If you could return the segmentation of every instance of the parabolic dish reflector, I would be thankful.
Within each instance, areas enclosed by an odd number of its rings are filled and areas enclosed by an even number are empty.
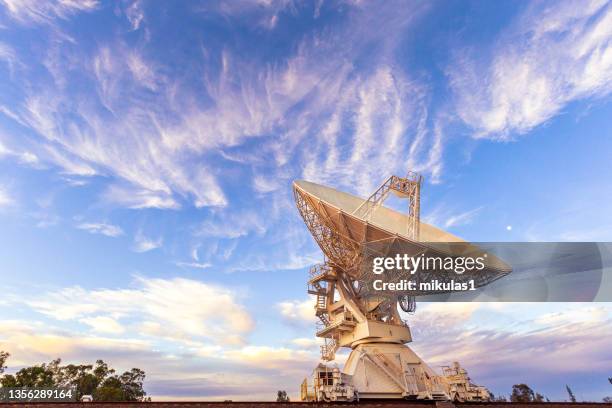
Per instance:
[[[362,198],[321,185],[299,179],[292,184],[298,209],[308,228],[329,261],[345,270],[354,279],[360,281],[368,280],[368,274],[372,275],[372,258],[377,257],[394,257],[398,254],[411,256],[468,257],[477,257],[484,254],[482,249],[449,233],[423,222],[419,223],[419,235],[417,239],[408,236],[409,227],[411,220],[409,216],[381,205],[373,209],[367,220],[360,216],[358,209],[364,202]],[[449,279],[473,280],[477,287],[483,286],[511,272],[511,267],[493,254],[487,253],[485,257],[485,268],[477,271],[467,271],[459,276],[443,270],[420,271],[418,275],[419,280],[438,279]],[[403,278],[406,272],[394,271],[396,280]],[[418,296],[433,293],[413,293]]]

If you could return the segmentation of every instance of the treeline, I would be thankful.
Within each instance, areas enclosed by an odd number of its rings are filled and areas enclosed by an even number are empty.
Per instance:
[[[550,400],[541,394],[532,390],[527,384],[514,384],[509,399],[510,402],[529,402],[533,403],[546,402],[550,402]],[[573,392],[567,384],[566,389],[569,398],[569,402],[578,402]],[[493,401],[506,402],[509,400],[504,395],[496,396],[491,393],[491,398]],[[612,397],[605,397],[602,401],[608,403],[612,402]],[[612,385],[612,378],[608,378],[609,381]]]
[[[147,400],[143,385],[146,373],[136,367],[119,375],[102,360],[97,360],[95,365],[76,365],[72,364],[62,365],[60,358],[45,364],[37,365],[20,369],[14,375],[8,374],[0,376],[0,387],[27,387],[31,388],[66,387],[75,388],[78,401],[84,395],[91,395],[95,401],[143,401]],[[6,352],[0,351],[0,374],[3,374],[6,367],[6,362],[10,355]]]

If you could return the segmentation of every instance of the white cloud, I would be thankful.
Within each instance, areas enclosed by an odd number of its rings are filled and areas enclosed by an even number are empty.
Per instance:
[[[0,2],[6,9],[11,17],[22,23],[26,23],[33,22],[38,23],[49,22],[56,18],[65,19],[78,12],[84,12],[91,11],[97,8],[98,4],[97,0],[81,0],[77,1],[71,0],[52,0],[43,2],[35,0],[1,0]]]
[[[111,334],[120,334],[124,332],[125,328],[114,319],[110,317],[106,316],[97,316],[93,317],[88,317],[80,319],[79,321],[91,327],[94,332],[106,333]]]
[[[8,207],[10,206],[14,203],[14,199],[10,196],[6,188],[1,185],[0,186],[0,208],[4,207]]]
[[[414,315],[408,317],[413,333],[412,347],[432,366],[444,365],[454,361],[460,361],[476,383],[482,383],[495,390],[508,389],[518,376],[526,383],[539,383],[544,377],[555,384],[573,375],[578,377],[584,373],[605,373],[612,359],[607,340],[612,334],[612,310],[608,305],[545,303],[538,304],[492,303],[438,303],[421,305]]]
[[[206,145],[195,144],[194,140],[184,140],[177,134],[176,123],[182,121],[184,108],[168,100],[170,95],[156,91],[159,84],[165,83],[165,76],[157,73],[153,63],[137,51],[119,44],[115,47],[102,46],[90,66],[88,60],[79,63],[79,57],[75,50],[64,49],[76,66],[55,73],[55,83],[45,88],[50,91],[37,93],[28,91],[18,116],[20,121],[39,135],[37,152],[41,159],[59,166],[67,173],[83,175],[106,174],[114,177],[103,197],[108,201],[133,208],[153,207],[160,208],[179,208],[178,198],[189,200],[196,207],[226,205],[226,198],[209,167],[198,156]],[[76,103],[75,95],[68,95],[64,90],[63,83],[69,83],[72,70],[76,74],[90,74],[90,86],[82,91],[86,102]],[[161,121],[160,117],[177,116],[177,121]],[[174,142],[182,140],[186,143],[178,145]],[[100,109],[99,103],[106,109]]]
[[[239,241],[231,241],[229,245],[224,248],[222,253],[221,255],[223,260],[227,261],[227,260],[231,258],[237,246],[238,242]]]
[[[266,177],[260,175],[256,175],[253,179],[253,188],[256,192],[264,194],[265,193],[269,193],[277,190],[282,187],[282,184],[276,177],[272,178]]]
[[[250,365],[257,367],[263,364],[267,369],[281,369],[285,371],[292,371],[296,373],[303,373],[303,363],[312,364],[313,360],[313,353],[302,350],[297,350],[293,348],[262,346],[247,346],[234,350],[228,350],[224,355],[229,358]]]
[[[36,154],[26,150],[16,151],[2,143],[1,137],[0,140],[0,160],[4,157],[8,157],[15,158],[20,164],[24,164],[33,167],[38,167],[39,159]],[[3,108],[4,107],[0,106],[0,112],[4,112]],[[12,118],[11,116],[7,115]]]
[[[117,237],[124,234],[122,229],[118,226],[101,222],[97,223],[89,222],[84,222],[86,223],[81,223],[76,226],[78,228],[86,231],[92,234],[100,234],[111,237]]]
[[[138,30],[144,20],[144,12],[142,8],[142,4],[140,0],[132,1],[132,4],[125,9],[125,14],[132,27],[133,30]]]
[[[61,221],[61,217],[55,214],[50,213],[44,210],[38,211],[31,214],[31,215],[36,221],[36,227],[41,228],[45,228],[52,227],[58,225]]]
[[[315,315],[314,304],[314,296],[306,300],[290,300],[281,302],[276,305],[282,317],[291,323],[296,323],[300,324],[309,323],[313,323],[317,320]]]
[[[148,208],[169,209],[176,209],[180,208],[179,203],[169,194],[140,189],[136,189],[132,187],[122,187],[115,185],[111,185],[104,193],[102,197],[106,202],[134,209]]]
[[[133,250],[136,252],[147,252],[159,248],[163,245],[163,236],[156,239],[151,238],[147,237],[140,231],[138,231],[134,239],[134,243]]]
[[[459,226],[468,225],[473,222],[475,217],[479,214],[483,206],[460,212],[443,204],[434,207],[428,212],[422,216],[424,221],[430,224],[444,228],[450,228]]]
[[[212,264],[208,263],[200,262],[177,262],[176,265],[182,267],[200,269],[206,269],[212,267]]]
[[[283,188],[276,180],[289,180],[304,168],[303,176],[358,188],[361,193],[369,193],[381,174],[402,173],[409,167],[439,176],[442,144],[440,132],[412,131],[415,125],[427,121],[424,87],[411,79],[389,59],[398,36],[392,34],[406,27],[422,11],[420,6],[399,14],[394,4],[378,9],[376,14],[361,4],[350,16],[350,25],[298,40],[295,53],[270,63],[256,65],[242,59],[241,54],[226,47],[217,54],[206,48],[201,50],[208,69],[197,73],[203,82],[186,83],[169,75],[168,62],[148,56],[146,47],[130,48],[119,39],[102,44],[94,55],[84,59],[78,48],[57,37],[44,61],[55,81],[39,92],[40,87],[24,87],[25,99],[15,118],[39,135],[37,156],[41,162],[51,162],[70,174],[110,176],[103,198],[109,202],[132,208],[179,208],[183,199],[198,207],[228,205],[216,173],[217,163],[208,163],[211,153],[238,146],[255,137],[264,139],[257,148],[272,156],[278,167],[264,177],[259,171],[250,183],[256,192],[267,193]],[[381,64],[368,73],[358,73],[351,61],[361,56],[363,43],[374,44]],[[127,6],[126,14],[134,30],[141,26],[143,15],[140,1]],[[284,4],[267,8],[263,21],[277,21]],[[78,76],[84,83],[77,95],[67,93],[68,86]],[[251,163],[265,163],[258,151],[246,154]],[[214,11],[234,17],[239,13],[228,12],[224,7]],[[360,180],[372,180],[367,183],[355,183],[355,174],[360,174]],[[70,61],[60,71],[57,61]],[[268,137],[272,132],[280,136],[272,140]],[[333,41],[326,41],[327,34],[333,36]],[[198,102],[205,96],[207,104]],[[59,3],[66,8],[74,5]]]
[[[14,71],[17,66],[23,66],[17,55],[14,49],[9,45],[3,42],[0,42],[0,62],[4,61],[8,66],[10,74],[14,76]],[[10,117],[11,113],[4,107],[0,105],[0,111]]]
[[[502,34],[493,46],[490,58],[475,59],[465,52],[449,67],[448,73],[456,98],[456,108],[461,119],[475,130],[474,137],[508,139],[515,133],[522,134],[545,122],[558,113],[571,101],[591,97],[602,97],[612,92],[612,5],[600,0],[584,1],[578,8],[573,2],[531,4],[517,22]]]
[[[65,361],[72,361],[81,363],[101,358],[105,360],[112,356],[118,359],[140,355],[150,357],[156,353],[151,352],[151,344],[146,341],[125,337],[120,339],[80,334],[68,333],[64,330],[59,330],[41,322],[34,321],[0,320],[0,350],[9,350],[11,356],[8,363],[9,368],[41,363],[60,356]]]
[[[0,157],[10,155],[8,154],[12,154],[11,150],[9,150],[0,140]]]
[[[276,245],[276,249],[272,254],[262,255],[259,250],[255,246],[256,251],[242,256],[240,261],[227,270],[230,272],[243,271],[264,271],[297,270],[302,269],[322,261],[320,250],[305,252],[304,253],[300,246],[297,247],[287,241],[282,243],[284,248],[281,252],[279,244]],[[228,255],[226,251],[222,256],[224,257]]]
[[[198,250],[199,251],[200,246],[198,244],[191,249],[191,258],[195,261],[199,261],[200,259],[199,254]]]
[[[150,62],[145,62],[142,57],[137,53],[133,52],[128,54],[127,59],[127,64],[130,71],[136,81],[142,85],[154,91],[157,87],[160,80],[158,76],[151,67]]]
[[[8,362],[10,372],[27,365],[38,364],[59,357],[66,363],[91,363],[100,358],[120,372],[137,366],[146,372],[145,390],[154,401],[175,400],[273,400],[278,389],[296,390],[299,383],[312,369],[318,360],[318,353],[294,348],[250,345],[229,349],[196,341],[191,342],[187,348],[159,349],[157,343],[132,338],[129,333],[123,333],[120,339],[88,334],[78,334],[54,328],[39,322],[29,322],[0,320],[0,350],[10,350],[11,356]]]
[[[296,338],[291,341],[291,343],[301,348],[302,349],[313,349],[318,351],[319,350],[319,346],[323,344],[323,339],[321,338]]]
[[[313,145],[303,149],[305,163],[303,178],[328,184],[347,186],[364,196],[368,195],[390,174],[403,174],[410,168],[415,171],[428,172],[436,179],[439,175],[439,162],[441,158],[437,151],[442,146],[435,143],[439,134],[430,135],[426,130],[416,131],[421,123],[427,121],[428,112],[425,103],[425,87],[409,79],[403,71],[384,65],[366,77],[361,76],[335,84],[327,91],[331,94],[342,95],[331,105],[332,113],[319,119],[320,129]],[[360,182],[354,183],[358,173]]]
[[[554,312],[544,314],[535,319],[535,322],[540,325],[551,326],[560,324],[562,325],[576,323],[589,323],[596,324],[605,320],[610,317],[610,310],[597,304],[592,304],[573,309]]]
[[[415,314],[408,317],[412,328],[414,341],[409,345],[433,368],[458,360],[467,368],[474,382],[486,385],[498,393],[508,391],[518,378],[539,388],[543,378],[557,386],[587,374],[600,373],[604,379],[612,359],[609,349],[612,311],[608,305],[576,304],[429,303],[420,305]],[[129,331],[122,333],[121,339],[85,334],[72,334],[31,319],[27,322],[0,320],[0,349],[11,351],[10,368],[39,363],[60,356],[67,362],[81,363],[102,358],[116,368],[128,369],[135,365],[147,371],[146,391],[155,399],[202,399],[267,400],[273,398],[277,389],[294,389],[319,361],[317,346],[320,339],[300,338],[288,340],[293,346],[256,345],[228,348],[225,343],[211,344],[189,335],[183,341],[184,348],[160,349],[158,343],[131,337]],[[148,305],[145,301],[139,331],[146,336],[157,336],[163,340],[174,333],[177,318],[150,319],[146,312]],[[105,297],[106,307],[111,306],[110,312],[119,313],[114,307],[134,293],[117,290]],[[100,307],[86,313],[87,317],[99,316]],[[342,356],[346,356],[346,350],[342,350],[337,363],[342,364]],[[139,294],[133,303],[143,303]],[[156,293],[151,293],[149,301],[155,298]]]
[[[45,158],[45,161],[50,162],[61,168],[61,173],[69,175],[88,177],[94,176],[99,174],[95,167],[87,163],[79,157],[69,153],[64,152],[52,145],[43,145],[40,149],[40,156]]]
[[[35,164],[39,162],[38,157],[34,154],[30,152],[23,152],[19,157],[19,158],[22,163],[29,164]]]
[[[474,209],[466,211],[462,213],[450,216],[444,223],[444,228],[449,228],[457,226],[467,225],[471,223],[476,215],[477,215],[483,207],[479,207]]]
[[[266,226],[264,220],[260,215],[252,211],[227,211],[220,212],[208,219],[202,222],[196,231],[196,235],[201,236],[221,238],[237,238],[245,236],[251,233],[262,235],[266,232]]]
[[[146,331],[152,335],[158,336],[162,334],[178,339],[205,338],[211,341],[230,344],[243,342],[245,337],[253,328],[253,320],[244,307],[237,302],[237,294],[226,288],[188,279],[152,279],[138,278],[137,283],[139,287],[135,289],[103,289],[87,290],[77,286],[42,295],[37,299],[23,301],[33,309],[58,320],[73,320],[110,318],[120,323],[124,320],[136,319],[145,322],[154,322],[160,326],[150,325],[145,327]]]

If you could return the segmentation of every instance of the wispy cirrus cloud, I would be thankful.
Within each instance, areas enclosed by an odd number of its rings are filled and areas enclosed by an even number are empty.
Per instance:
[[[56,18],[65,19],[76,13],[94,10],[98,7],[98,0],[92,0],[73,1],[69,0],[53,0],[45,2],[41,2],[34,0],[3,0],[1,1],[11,17],[21,23],[42,23],[49,22]]]
[[[425,97],[425,88],[420,84],[409,79],[403,71],[387,66],[382,66],[365,78],[355,78],[338,85],[337,94],[341,96],[336,103],[331,105],[332,113],[323,119],[314,144],[303,150],[305,165],[303,172],[303,178],[328,184],[347,186],[352,185],[358,174],[361,181],[357,187],[357,192],[366,196],[382,181],[381,174],[404,174],[409,166],[416,171],[429,172],[435,178],[439,176],[439,156],[431,163],[427,158],[436,153],[431,142],[436,139],[427,136],[424,129],[419,129],[419,124],[426,121],[428,113]]]
[[[1,185],[0,186],[0,208],[5,208],[10,206],[14,204],[14,200],[9,193],[7,188]]]
[[[433,208],[423,215],[423,220],[432,225],[444,228],[450,228],[467,225],[473,222],[483,208],[482,206],[463,211],[451,208],[447,205],[441,204]]]
[[[155,64],[136,50],[129,50],[120,45],[115,48],[104,46],[99,48],[91,63],[79,60],[78,52],[70,47],[70,43],[59,39],[52,49],[59,48],[59,54],[75,63],[64,69],[57,69],[57,60],[47,59],[46,67],[55,79],[43,92],[26,92],[21,108],[14,110],[19,123],[34,131],[39,138],[32,142],[42,160],[60,167],[63,172],[85,176],[112,175],[116,182],[108,184],[108,191],[102,195],[105,200],[135,208],[151,207],[164,208],[178,208],[180,201],[188,200],[197,207],[226,205],[226,200],[212,172],[197,157],[198,152],[188,147],[169,145],[175,139],[168,134],[177,132],[170,123],[162,123],[160,115],[172,114],[183,108],[172,104],[166,99],[167,95],[156,88],[166,81],[165,76],[155,71]],[[72,74],[89,85],[84,87],[77,98],[65,88],[72,82]],[[146,93],[156,95],[151,101],[142,99]]]
[[[458,52],[458,56],[447,71],[456,99],[456,109],[459,117],[475,131],[474,138],[508,139],[517,134],[523,134],[560,113],[570,102],[586,98],[607,96],[612,90],[612,6],[608,1],[595,0],[583,2],[578,8],[571,0],[558,3],[541,2],[530,4],[516,22],[501,34],[488,53],[478,53],[485,56],[478,57],[468,50]]]
[[[477,208],[463,212],[463,213],[452,215],[445,220],[444,224],[443,224],[445,228],[452,228],[450,227],[465,225],[470,224],[477,215],[482,209],[484,207],[477,207]]]
[[[153,238],[148,237],[143,234],[142,231],[137,231],[136,236],[135,234],[134,241],[133,250],[140,253],[147,252],[159,248],[163,245],[163,237]]]
[[[135,47],[119,34],[98,41],[92,50],[82,50],[61,34],[52,34],[48,50],[39,57],[53,80],[45,84],[42,75],[32,79],[23,72],[19,82],[25,84],[20,102],[10,108],[11,118],[39,136],[30,139],[31,154],[41,163],[52,163],[66,173],[87,176],[104,175],[106,188],[99,197],[105,202],[134,209],[151,208],[178,209],[185,205],[221,207],[229,205],[225,188],[235,188],[237,179],[220,177],[220,168],[243,172],[246,162],[256,168],[249,180],[241,176],[241,184],[260,194],[276,193],[283,186],[277,181],[303,177],[367,195],[386,174],[401,174],[408,168],[425,173],[433,183],[442,179],[448,119],[456,114],[475,131],[476,137],[506,138],[515,133],[522,133],[558,114],[572,100],[609,93],[609,5],[594,1],[578,11],[568,3],[556,8],[544,3],[528,7],[521,17],[497,38],[490,53],[475,59],[464,49],[457,50],[448,76],[457,104],[433,106],[431,84],[397,62],[396,48],[410,42],[399,34],[414,26],[429,7],[399,7],[394,1],[377,8],[363,3],[348,5],[339,24],[324,30],[313,29],[292,37],[290,53],[247,61],[238,47],[222,46],[213,42],[198,49],[198,62],[177,76],[169,64],[175,57],[156,54],[148,41],[154,28]],[[246,22],[244,13],[261,15],[263,22],[307,11],[315,20],[322,7],[289,6],[284,3],[239,8],[215,4],[204,7],[206,12]],[[67,18],[79,10],[97,10],[94,1],[78,5],[58,1],[44,13],[27,2],[23,12]],[[138,31],[146,13],[146,5],[136,0],[123,10],[133,30]],[[5,9],[18,16],[17,2],[6,0]],[[246,25],[260,36],[262,24]]]
[[[102,222],[85,222],[79,223],[76,227],[79,229],[86,231],[92,234],[99,234],[104,235],[110,237],[117,237],[123,235],[124,233],[123,229],[119,226]]]
[[[125,13],[126,16],[131,25],[132,30],[138,30],[143,23],[145,18],[144,13],[142,2],[139,0],[135,0],[126,8]]]
[[[245,60],[237,51],[227,47],[202,49],[206,69],[187,73],[186,78],[169,75],[168,59],[153,57],[146,40],[141,47],[129,47],[120,36],[104,42],[86,56],[71,42],[56,34],[43,60],[54,81],[45,84],[43,93],[25,89],[21,105],[12,110],[17,122],[33,131],[40,137],[33,140],[36,156],[70,174],[112,176],[102,197],[105,201],[131,208],[155,208],[176,209],[187,203],[200,207],[227,205],[227,199],[215,171],[218,161],[228,157],[224,149],[240,147],[255,137],[263,140],[258,150],[274,157],[277,169],[255,176],[250,184],[257,193],[270,193],[279,189],[278,179],[286,180],[302,176],[353,187],[355,175],[368,180],[379,172],[402,172],[408,166],[440,176],[439,132],[427,132],[423,125],[427,120],[424,86],[411,78],[393,62],[391,56],[398,39],[373,28],[377,21],[385,21],[385,33],[406,29],[422,12],[425,7],[417,7],[398,14],[396,6],[387,5],[374,14],[363,4],[347,12],[347,22],[328,32],[309,32],[295,39],[295,52],[256,64]],[[357,70],[352,61],[362,57],[361,44],[377,44],[374,51],[381,61],[364,72]],[[140,25],[145,12],[142,4],[135,2],[125,10],[134,29]],[[288,8],[285,4],[266,8],[276,18]],[[215,6],[211,11],[240,19],[240,14]],[[248,153],[248,160],[256,164],[259,151]],[[361,184],[358,189],[363,193],[373,186]],[[78,89],[71,86],[77,79],[82,85]],[[282,135],[274,140],[268,136],[272,133]],[[33,78],[21,78],[27,83]]]
[[[232,239],[246,236],[252,233],[259,235],[265,234],[266,230],[265,222],[261,215],[253,211],[234,211],[228,210],[216,213],[204,221],[196,228],[195,235],[207,237]]]
[[[135,188],[131,186],[111,185],[105,190],[101,196],[102,202],[112,206],[134,209],[156,208],[159,209],[180,209],[180,203],[173,197],[171,193],[167,193]]]
[[[18,58],[15,49],[10,45],[0,41],[0,62],[7,64],[10,75],[14,75],[15,69],[22,66],[21,62]],[[0,111],[6,115],[10,115],[10,112],[7,112],[6,108],[0,107]]]
[[[180,262],[176,262],[176,265],[181,267],[199,269],[205,269],[209,268],[213,266],[211,263],[199,262],[194,261],[186,262],[182,262],[178,261]]]

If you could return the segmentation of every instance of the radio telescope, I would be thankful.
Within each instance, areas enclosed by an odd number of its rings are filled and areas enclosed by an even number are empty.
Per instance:
[[[442,254],[456,256],[480,252],[477,247],[451,234],[420,221],[420,194],[422,179],[421,175],[411,172],[406,177],[390,176],[367,200],[311,182],[301,180],[293,182],[293,191],[298,210],[311,234],[325,255],[325,263],[312,267],[307,292],[316,296],[315,313],[319,320],[316,335],[326,341],[321,347],[322,361],[333,361],[340,346],[352,349],[341,373],[322,364],[315,368],[312,391],[306,379],[302,385],[302,400],[354,400],[360,398],[407,398],[473,401],[489,399],[487,388],[471,384],[465,370],[455,363],[440,375],[432,369],[405,344],[412,341],[410,329],[406,321],[401,318],[398,307],[407,312],[415,311],[415,296],[426,294],[417,292],[400,296],[369,291],[364,283],[372,268],[372,256],[392,257],[396,255]],[[489,254],[483,270],[464,274],[464,279],[473,279],[476,286],[483,286],[510,272],[511,268],[496,256]],[[403,214],[382,205],[390,193],[408,200],[408,214]],[[450,276],[431,271],[432,275],[446,280]]]

